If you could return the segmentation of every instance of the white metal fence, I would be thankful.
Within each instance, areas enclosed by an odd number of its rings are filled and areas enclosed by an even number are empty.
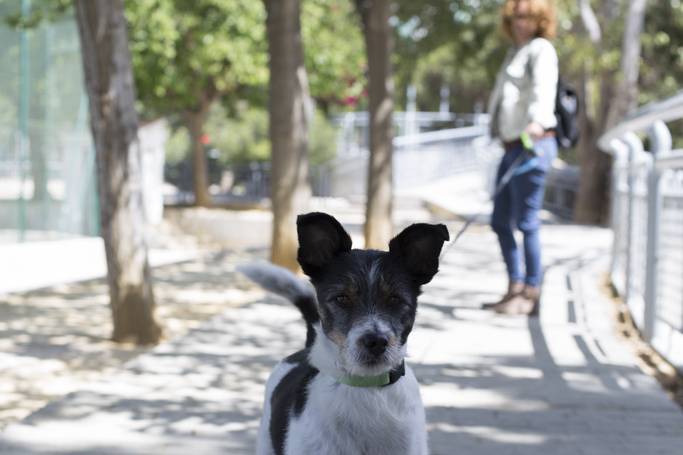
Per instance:
[[[493,189],[496,171],[503,151],[499,142],[491,140],[488,134],[488,114],[458,114],[443,112],[396,112],[394,116],[394,129],[397,134],[393,141],[393,178],[395,187],[403,189],[421,186],[445,177],[467,174],[473,178],[465,180],[478,187],[463,189],[483,194]],[[337,157],[330,167],[329,194],[334,196],[355,197],[364,197],[366,192],[368,147],[368,127],[367,112],[346,113],[335,120],[339,128],[337,147]],[[572,217],[575,196],[578,186],[579,173],[577,167],[564,164],[552,168],[547,177],[546,192],[544,207],[568,219]]]
[[[600,147],[614,155],[612,203],[612,228],[614,232],[611,273],[612,282],[629,307],[635,322],[645,337],[659,352],[680,369],[683,369],[683,150],[672,150],[672,139],[666,123],[683,118],[683,92],[666,100],[643,107],[600,138]],[[644,150],[643,141],[636,133],[647,133],[649,151]]]
[[[401,188],[416,187],[453,174],[468,172],[482,172],[496,162],[500,153],[499,147],[492,147],[486,137],[487,131],[488,116],[484,114],[458,114],[443,112],[396,112],[393,116],[395,136],[393,142],[393,175],[394,185]],[[331,164],[330,193],[334,196],[353,196],[364,197],[366,192],[368,148],[368,118],[365,112],[343,114],[335,120],[339,128],[336,160]]]

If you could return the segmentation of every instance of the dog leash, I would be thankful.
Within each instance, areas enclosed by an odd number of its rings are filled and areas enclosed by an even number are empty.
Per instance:
[[[527,133],[525,131],[519,136],[523,146],[523,151],[513,162],[508,169],[503,175],[499,181],[489,201],[493,201],[514,176],[522,174],[532,169],[538,163],[538,158],[533,147],[533,142]],[[439,258],[440,262],[443,258],[474,221],[484,213],[482,212],[467,217],[464,224],[456,234],[453,239],[443,250]],[[531,154],[531,159],[524,161]]]

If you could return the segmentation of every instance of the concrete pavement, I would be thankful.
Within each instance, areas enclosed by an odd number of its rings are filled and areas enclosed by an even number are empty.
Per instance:
[[[432,342],[420,355],[417,373],[424,381],[423,393],[429,416],[432,454],[462,453],[473,454],[638,454],[677,453],[683,441],[683,414],[653,379],[641,373],[628,343],[616,337],[612,322],[613,305],[600,287],[607,267],[609,233],[601,229],[556,225],[544,227],[543,238],[546,269],[540,318],[498,316],[479,310],[480,302],[493,299],[504,287],[502,268],[495,251],[495,237],[487,231],[463,237],[464,245],[453,249],[446,258],[446,266],[423,297],[421,317],[437,324],[432,334],[421,333]]]
[[[541,314],[539,318],[499,316],[481,309],[481,304],[495,300],[505,288],[505,277],[495,238],[486,227],[475,225],[445,254],[440,272],[421,297],[416,327],[409,341],[410,362],[420,382],[427,413],[432,454],[612,454],[677,454],[683,446],[683,413],[649,376],[642,373],[628,344],[616,337],[612,324],[612,304],[601,288],[607,268],[610,234],[603,229],[561,225],[545,225],[542,236],[546,268]],[[122,370],[92,382],[0,433],[0,454],[68,453],[73,454],[253,454],[265,380],[272,366],[280,359],[303,346],[305,331],[297,311],[278,298],[266,296],[261,300],[231,308],[183,336],[162,345],[126,364]]]

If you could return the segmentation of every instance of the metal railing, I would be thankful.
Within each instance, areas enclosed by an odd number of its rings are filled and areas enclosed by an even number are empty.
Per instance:
[[[488,132],[488,114],[459,114],[439,112],[396,112],[394,116],[394,128],[398,134],[394,137],[393,172],[394,183],[397,188],[406,189],[428,184],[445,177],[467,174],[475,178],[465,180],[478,188],[468,188],[469,192],[484,194],[493,190],[496,172],[503,150],[498,141],[491,141]],[[332,196],[365,196],[368,151],[367,113],[357,112],[337,116],[336,123],[339,128],[337,147],[337,157],[331,165],[330,186]],[[563,218],[571,219],[579,178],[578,167],[560,163],[548,172],[544,207]]]
[[[614,234],[610,275],[614,286],[627,304],[635,322],[646,340],[680,370],[683,370],[683,150],[672,150],[672,138],[666,123],[683,118],[683,91],[672,97],[643,107],[602,136],[599,141],[600,148],[614,156],[612,187],[612,227]],[[649,151],[644,150],[643,142],[637,133],[646,133],[649,140]]]
[[[393,180],[396,187],[403,189],[417,187],[451,175],[469,172],[485,173],[497,159],[500,153],[499,148],[486,139],[486,126],[469,126],[393,137]],[[365,147],[354,144],[350,147],[354,152],[349,154],[348,149],[338,148],[337,157],[332,163],[331,192],[332,196],[364,196],[366,192],[367,176],[367,163],[369,152]]]
[[[488,134],[488,116],[484,114],[464,114],[418,112],[414,114],[415,125],[405,128],[415,133],[395,136],[393,140],[393,178],[395,187],[404,193],[447,177],[458,175],[463,183],[461,190],[469,197],[486,197],[487,192],[493,191],[495,176],[503,149],[498,141],[492,141]],[[329,162],[310,167],[309,178],[313,195],[323,197],[343,197],[361,201],[366,194],[368,160],[367,139],[367,113],[346,113],[337,118],[338,134],[336,158]],[[270,196],[270,162],[251,162],[224,167],[209,159],[209,178],[214,202],[220,204],[257,203]],[[571,218],[578,180],[578,168],[561,163],[552,168],[548,175],[544,207],[565,218]],[[166,195],[165,204],[184,204],[193,202],[191,170],[188,162],[167,165],[166,180],[178,188],[177,192]],[[406,114],[399,112],[395,119],[395,132],[403,131],[399,126],[405,122]],[[464,126],[451,128],[461,122]],[[450,128],[436,129],[445,125]]]

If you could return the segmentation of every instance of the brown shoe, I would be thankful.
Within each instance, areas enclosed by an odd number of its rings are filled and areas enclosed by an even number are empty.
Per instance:
[[[524,284],[521,282],[509,282],[508,289],[506,293],[499,301],[492,304],[486,304],[484,308],[490,308],[497,312],[501,312],[501,311],[512,298],[518,295],[523,292],[524,288]]]
[[[538,313],[540,297],[540,289],[537,287],[525,286],[522,292],[506,302],[500,309],[500,311],[496,309],[497,312],[502,314],[517,315],[537,315]]]
[[[523,314],[533,316],[538,315],[540,298],[541,293],[540,288],[526,285],[522,294],[527,299],[527,303],[524,305],[520,305],[519,314]]]

